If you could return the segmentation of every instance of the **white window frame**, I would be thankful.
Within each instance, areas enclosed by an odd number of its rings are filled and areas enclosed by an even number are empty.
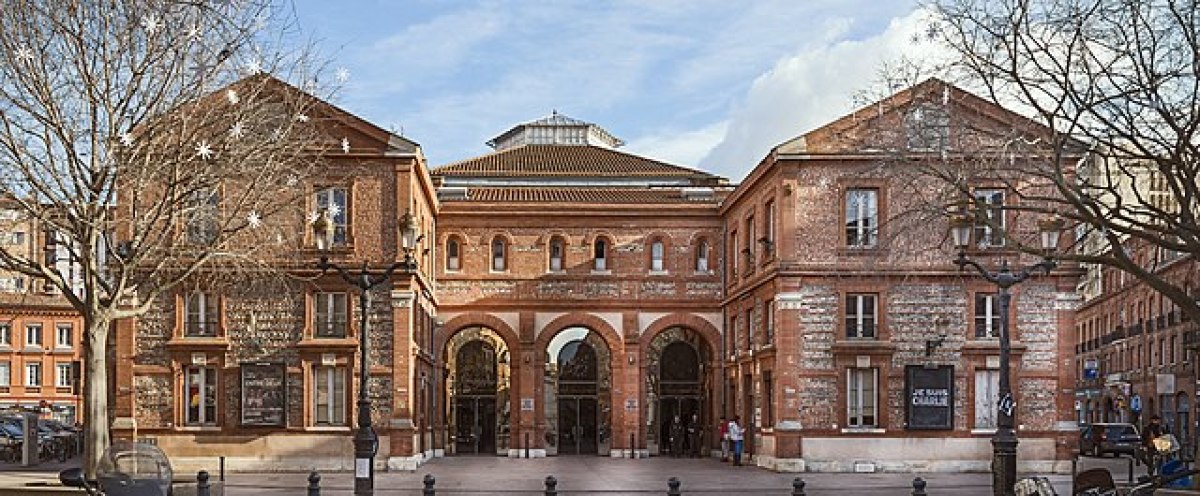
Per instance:
[[[43,331],[43,327],[41,323],[34,324],[25,324],[25,339],[24,343],[25,347],[37,347],[39,348],[43,346],[44,338],[42,331]],[[36,339],[31,339],[31,337],[36,337]]]
[[[184,424],[190,426],[207,426],[216,425],[220,416],[219,403],[218,373],[215,367],[195,365],[189,365],[184,368],[183,394],[184,398]],[[197,389],[197,407],[194,415],[191,404],[193,400],[190,393],[193,383],[193,379],[199,377],[199,383]],[[213,418],[209,418],[208,406],[211,401]]]
[[[327,366],[315,365],[313,369],[312,402],[313,411],[312,421],[314,425],[323,426],[347,426],[347,401],[348,391],[347,368],[343,366]],[[320,400],[322,391],[326,392],[327,396],[324,402]],[[337,382],[341,381],[339,395]],[[327,420],[322,421],[322,412]]]
[[[974,429],[979,430],[993,430],[997,428],[998,412],[1000,371],[996,369],[976,369],[975,374],[975,420]]]
[[[998,300],[1000,296],[996,293],[988,293],[980,292],[975,294],[974,335],[976,339],[995,339],[999,337],[1000,330]],[[980,307],[981,303],[983,306],[982,310]],[[982,326],[983,333],[980,332]]]
[[[851,188],[846,191],[845,200],[846,232],[846,246],[850,248],[866,249],[878,247],[878,204],[879,190],[875,188]]]
[[[350,192],[345,186],[328,186],[314,192],[314,204],[318,212],[333,205],[337,206],[336,211],[330,213],[329,218],[332,224],[333,231],[332,246],[346,246],[349,241],[349,220],[351,216],[349,209]]]
[[[765,331],[765,339],[767,346],[773,343],[775,331],[775,323],[774,300],[768,300],[765,302],[764,309],[766,322]]]
[[[314,305],[313,318],[313,338],[328,338],[335,339],[349,337],[349,294],[344,292],[315,292],[313,298]],[[341,310],[339,313],[338,302],[340,298],[341,304]],[[340,321],[336,318],[341,315]]]
[[[880,296],[876,293],[848,293],[845,295],[846,307],[844,311],[844,320],[846,328],[846,338],[851,339],[878,339],[879,331],[878,309]],[[868,319],[870,323],[870,329],[865,325]]]
[[[25,385],[28,387],[41,387],[42,383],[42,366],[41,362],[27,362],[25,365]]]
[[[710,272],[709,265],[709,256],[710,246],[706,238],[700,241],[700,242],[697,248],[697,254],[695,271],[702,273],[706,273]]]
[[[461,256],[462,246],[458,239],[452,238],[447,241],[446,256],[446,272],[457,272],[461,270]]]
[[[74,345],[73,335],[74,327],[71,323],[60,323],[55,325],[56,333],[55,348],[60,349],[71,349]]]
[[[0,326],[0,346],[11,346],[12,342],[12,325],[9,323],[2,323]]]
[[[602,272],[609,270],[608,267],[607,261],[610,250],[610,244],[605,238],[598,238],[593,243],[594,270]]]
[[[60,388],[68,388],[72,387],[72,364],[68,362],[60,362],[55,365],[56,376],[55,374],[55,387]]]
[[[555,237],[550,240],[548,257],[549,255],[549,271],[554,272],[559,272],[563,270],[563,264],[565,256],[565,243],[561,238]]]
[[[220,310],[218,297],[214,294],[198,291],[184,295],[184,335],[196,337],[213,337],[218,334],[219,316]]]
[[[497,236],[493,238],[490,244],[490,266],[492,272],[505,272],[507,269],[507,242],[502,238]]]
[[[847,417],[847,426],[851,428],[876,428],[879,424],[879,403],[878,368],[872,367],[868,368],[848,368],[846,377]],[[863,380],[869,380],[871,388],[863,387],[867,384]],[[872,422],[866,422],[868,416],[871,417]],[[869,399],[870,405],[865,404]]]
[[[982,204],[984,208],[979,213],[982,217],[975,226],[974,230],[975,242],[979,248],[1000,247],[1006,246],[1003,235],[996,232],[990,224],[994,223],[1000,229],[1001,233],[1006,230],[1004,204],[1005,206],[1006,195],[1004,189],[988,188],[979,188],[972,192],[977,205]]]
[[[11,361],[6,360],[4,361],[0,361],[0,387],[9,387],[12,383],[11,377],[12,363]]]
[[[651,271],[656,272],[664,272],[665,243],[660,239],[655,239],[651,245]]]

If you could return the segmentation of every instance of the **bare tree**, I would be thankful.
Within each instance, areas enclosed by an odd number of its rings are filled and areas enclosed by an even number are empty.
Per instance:
[[[301,185],[328,141],[314,132],[312,109],[320,102],[280,80],[302,80],[301,88],[315,92],[312,59],[293,44],[285,12],[267,1],[243,0],[200,2],[170,0],[85,1],[11,0],[0,11],[0,196],[44,231],[45,253],[18,252],[0,244],[0,266],[30,276],[64,297],[82,315],[86,436],[85,467],[91,476],[104,449],[110,444],[106,345],[113,322],[143,314],[157,298],[216,273],[226,277],[271,271],[272,260],[295,248],[304,221]]]
[[[1027,113],[1050,131],[1034,140],[1008,138],[992,148],[994,160],[974,165],[972,174],[986,174],[1035,186],[1036,193],[1019,195],[1006,210],[1058,214],[1076,228],[1076,249],[1061,256],[1087,264],[1115,268],[1132,275],[1171,300],[1194,321],[1200,321],[1200,307],[1192,294],[1195,274],[1164,270],[1165,266],[1187,260],[1193,265],[1200,248],[1197,208],[1200,191],[1197,129],[1200,125],[1200,11],[1197,1],[1149,0],[933,0],[937,30],[946,46],[958,55],[951,71],[992,102]],[[964,174],[944,165],[938,176],[961,187]]]

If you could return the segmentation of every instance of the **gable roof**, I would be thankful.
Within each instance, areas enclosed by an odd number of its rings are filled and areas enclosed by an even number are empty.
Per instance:
[[[881,130],[891,130],[893,137],[903,137],[904,117],[909,106],[925,104],[944,107],[951,116],[970,120],[970,127],[964,127],[960,124],[951,124],[951,128],[958,132],[967,129],[978,132],[992,131],[1047,138],[1055,133],[1051,128],[937,78],[931,78],[859,109],[775,146],[774,151],[781,154],[818,154],[865,153],[885,151],[877,140]]]
[[[707,183],[721,183],[724,178],[700,171],[599,146],[537,145],[524,145],[441,166],[433,170],[434,175],[443,177],[564,178],[594,177],[599,178],[664,178],[691,179]]]

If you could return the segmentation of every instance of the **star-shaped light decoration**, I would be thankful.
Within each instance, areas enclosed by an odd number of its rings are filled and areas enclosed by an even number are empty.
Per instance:
[[[311,119],[306,114],[302,113],[298,113],[296,116],[296,121],[302,123],[306,123]]]
[[[330,218],[336,218],[342,211],[340,206],[336,203],[330,203],[326,209],[328,211]]]
[[[263,72],[263,68],[261,62],[256,59],[253,59],[245,64],[244,68],[247,73],[253,75],[258,74]]]
[[[207,160],[212,157],[214,152],[210,144],[205,141],[200,141],[195,147],[196,155],[202,159]]]
[[[148,35],[154,35],[162,26],[158,18],[154,14],[149,14],[142,17],[141,21],[141,25]]]
[[[251,211],[247,216],[246,219],[248,226],[252,228],[257,228],[261,226],[262,220],[259,214],[255,211]]]
[[[282,127],[277,127],[272,131],[271,138],[272,141],[278,141],[282,139],[284,135],[284,131]]]
[[[243,123],[239,121],[234,123],[230,128],[228,132],[230,137],[234,139],[238,139],[242,138],[245,134],[245,129]]]
[[[134,140],[133,136],[128,132],[124,132],[119,136],[119,140],[122,146],[128,147],[131,146]]]
[[[348,138],[343,137],[341,141],[341,148],[344,154],[345,153],[349,153],[351,149],[350,143],[348,139]]]
[[[286,179],[285,181],[285,185],[289,187],[293,187],[297,185],[298,183],[298,179],[297,177],[293,175],[289,175]]]
[[[311,224],[312,223],[316,221],[320,216],[320,210],[312,212],[307,216],[307,223]]]
[[[349,70],[344,67],[339,67],[335,73],[335,80],[340,83],[344,83],[349,80],[350,74]]]
[[[186,35],[187,39],[194,40],[200,38],[201,34],[201,30],[199,25],[194,24],[188,28]]]
[[[227,101],[232,105],[236,105],[240,102],[240,98],[236,91],[232,89],[228,89],[225,94]]]
[[[33,61],[34,57],[33,53],[31,49],[25,46],[21,46],[15,51],[14,55],[15,59],[19,62],[28,64]]]

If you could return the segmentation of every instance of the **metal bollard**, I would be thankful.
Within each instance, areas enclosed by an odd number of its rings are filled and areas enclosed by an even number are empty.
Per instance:
[[[210,492],[209,475],[207,471],[202,470],[197,473],[197,489],[196,496],[210,496]]]
[[[912,496],[927,496],[926,488],[927,482],[920,477],[915,477],[912,484],[913,486]]]
[[[312,471],[308,477],[307,496],[320,496],[320,483],[321,477],[316,471]]]
[[[1071,495],[1077,494],[1075,492],[1075,481],[1078,469],[1079,454],[1077,454],[1071,458]]]
[[[225,462],[226,460],[224,456],[219,456],[219,481],[224,482],[225,480]]]
[[[557,496],[557,479],[552,476],[547,476],[544,481],[545,491],[545,496]]]
[[[524,435],[525,454],[525,458],[530,459],[530,436],[529,432],[525,432]]]
[[[667,496],[681,496],[681,492],[680,489],[681,483],[679,479],[675,477],[671,477],[668,481],[668,489]]]
[[[635,456],[635,435],[634,433],[630,433],[630,450],[629,458],[634,460]]]
[[[1130,456],[1128,463],[1127,482],[1132,485],[1134,481],[1134,456]]]
[[[436,480],[432,474],[426,474],[423,479],[423,483],[424,487],[422,493],[423,496],[435,496],[435,488],[434,488]]]
[[[791,496],[806,496],[804,489],[806,485],[805,481],[799,477],[793,478],[792,487],[792,491]]]

